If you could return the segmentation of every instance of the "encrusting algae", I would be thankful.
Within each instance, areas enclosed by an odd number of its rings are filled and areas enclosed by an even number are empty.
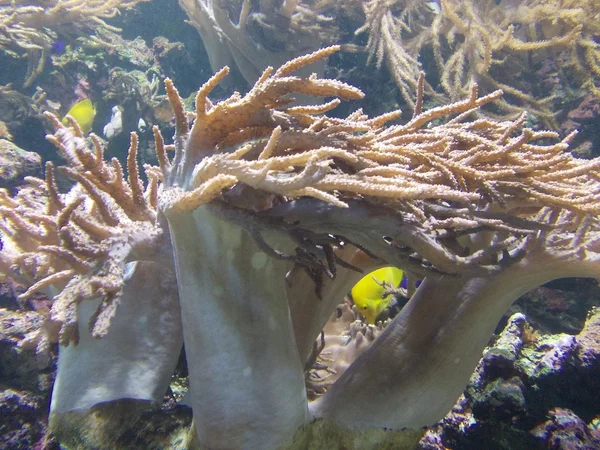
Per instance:
[[[598,170],[600,159],[581,160],[566,152],[572,135],[560,140],[555,132],[528,130],[525,113],[515,120],[476,119],[472,113],[502,97],[501,90],[479,97],[474,85],[466,99],[423,111],[424,77],[419,78],[413,116],[403,124],[389,124],[401,115],[395,111],[371,119],[359,110],[342,119],[325,115],[341,102],[362,97],[360,90],[335,80],[295,76],[296,71],[339,50],[332,46],[265,70],[251,90],[214,104],[207,97],[228,72],[223,68],[198,90],[195,113],[187,113],[171,80],[165,81],[177,128],[172,144],[167,144],[158,128],[153,128],[159,167],[145,166],[145,183],[137,165],[138,137],[132,133],[126,172],[117,159],[105,160],[100,139],[90,134],[91,148],[73,117],[67,127],[50,114],[57,131],[49,137],[68,163],[59,169],[47,162],[45,180],[30,177],[16,195],[0,192],[1,272],[28,287],[21,299],[41,290],[54,297],[43,327],[25,340],[43,354],[53,341],[61,344],[58,373],[51,406],[51,424],[67,441],[79,432],[68,421],[72,410],[83,416],[98,402],[108,409],[122,397],[141,402],[160,402],[185,341],[196,441],[211,448],[278,448],[291,444],[298,429],[305,431],[314,418],[332,419],[342,428],[419,428],[441,419],[464,387],[500,317],[520,294],[549,280],[566,276],[600,275],[600,188]],[[303,370],[315,341],[338,303],[364,273],[389,264],[404,270],[414,291],[414,279],[425,279],[403,309],[318,400],[308,403]],[[318,106],[291,105],[294,93],[335,98]],[[161,288],[169,301],[140,301],[138,286]],[[60,192],[54,179],[58,169],[76,183],[67,193]],[[102,381],[87,369],[89,360],[104,367]],[[141,380],[137,361],[149,365]],[[167,310],[172,321],[159,320]]]

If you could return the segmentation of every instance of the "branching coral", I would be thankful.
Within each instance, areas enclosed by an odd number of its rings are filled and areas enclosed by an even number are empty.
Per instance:
[[[132,135],[126,178],[119,160],[104,161],[100,140],[92,135],[93,147],[89,147],[74,119],[67,128],[55,116],[48,115],[58,130],[49,137],[69,164],[58,169],[77,183],[67,194],[60,193],[55,182],[56,170],[51,162],[46,164],[46,180],[26,178],[26,184],[12,199],[5,190],[0,192],[0,229],[2,233],[1,272],[30,288],[19,297],[23,300],[40,289],[53,297],[52,307],[41,329],[27,336],[22,345],[35,347],[41,357],[47,353],[51,343],[76,344],[62,349],[52,403],[52,414],[65,414],[70,411],[90,408],[98,403],[126,398],[157,402],[162,399],[175,366],[181,346],[180,316],[170,248],[161,227],[157,223],[157,200],[158,174],[149,167],[146,173],[149,182],[143,186],[137,167],[137,135]],[[112,321],[111,335],[99,341],[97,337],[104,337]]]
[[[413,108],[416,95],[419,73],[418,52],[423,44],[421,36],[426,36],[425,30],[427,25],[433,21],[434,13],[426,3],[420,0],[413,0],[389,1],[371,0],[363,2],[363,7],[365,15],[365,24],[355,32],[359,34],[368,31],[368,38],[367,49],[370,61],[375,59],[377,68],[381,67],[384,60],[399,88],[404,101]]]
[[[189,16],[191,24],[199,31],[208,54],[212,69],[216,72],[226,65],[238,70],[250,86],[257,80],[264,69],[269,66],[277,67],[294,57],[335,42],[339,32],[334,23],[336,15],[346,7],[345,2],[287,0],[283,1],[263,0],[256,2],[245,0],[222,3],[208,0],[179,0],[180,5]],[[320,60],[303,71],[306,76],[313,71],[322,75],[324,62]]]
[[[17,199],[9,199],[4,192],[2,202],[6,220],[3,224],[4,232],[13,236],[14,250],[18,256],[10,265],[19,265],[20,277],[37,281],[21,297],[26,297],[37,290],[66,281],[67,285],[55,300],[52,321],[61,324],[61,343],[76,342],[78,337],[73,327],[76,323],[76,308],[83,299],[99,294],[104,296],[106,302],[95,318],[92,328],[97,336],[104,336],[108,321],[102,319],[105,314],[112,317],[118,303],[123,275],[123,266],[130,253],[136,248],[151,244],[154,237],[154,227],[157,180],[154,176],[145,194],[136,170],[131,171],[128,183],[124,180],[122,167],[116,158],[109,165],[103,161],[100,141],[94,137],[94,150],[89,149],[76,122],[72,121],[73,128],[64,126],[51,115],[57,128],[56,134],[50,138],[71,165],[60,169],[79,183],[80,190],[75,189],[66,197],[59,194],[55,183],[53,163],[46,164],[46,181],[30,179],[31,187],[20,191]],[[136,169],[137,137],[133,137],[130,152],[131,168]],[[93,265],[109,260],[112,265],[104,265],[100,272],[94,274]]]
[[[442,85],[447,93],[456,96],[474,79],[493,88],[501,88],[511,95],[516,105],[524,105],[550,120],[552,112],[544,103],[548,101],[531,94],[518,83],[505,81],[508,74],[533,73],[535,64],[547,57],[557,57],[561,51],[567,52],[566,64],[572,67],[577,74],[573,81],[594,91],[594,74],[598,75],[598,44],[591,45],[600,31],[598,24],[600,9],[598,2],[585,2],[574,0],[569,2],[532,0],[511,5],[497,5],[492,1],[475,3],[444,0],[442,4],[442,12],[432,25],[436,60],[442,71]],[[444,56],[444,45],[450,49],[451,56]],[[509,111],[516,109],[505,103],[503,107]]]
[[[103,21],[118,14],[121,9],[130,8],[145,0],[77,0],[73,1],[57,0],[44,0],[40,1],[22,0],[1,0],[0,5],[0,49],[16,49],[27,52],[30,66],[28,77],[24,84],[28,86],[43,69],[48,51],[56,38],[55,32],[59,32],[64,35],[80,35],[89,30],[93,30],[100,27],[108,30],[121,31]]]
[[[513,113],[524,107],[551,123],[553,112],[548,106],[549,98],[526,87],[527,79],[534,76],[536,65],[546,58],[557,58],[562,54],[563,61],[556,65],[569,67],[574,73],[562,76],[576,87],[582,87],[597,95],[600,66],[598,38],[599,34],[600,5],[597,1],[559,0],[496,1],[492,0],[476,1],[441,0],[439,10],[430,11],[425,2],[398,0],[393,2],[375,0],[365,3],[366,22],[363,28],[369,30],[369,49],[372,55],[377,55],[378,65],[385,59],[396,75],[398,84],[408,105],[415,91],[418,74],[412,64],[405,68],[404,63],[418,59],[422,61],[428,47],[432,49],[439,73],[440,83],[445,93],[455,100],[464,96],[474,80],[487,92],[501,88],[510,99],[499,103],[505,112]]]
[[[386,64],[395,80],[404,101],[412,108],[416,97],[420,63],[425,63],[428,71],[437,65],[437,73],[430,74],[435,86],[426,85],[426,91],[431,95],[440,90],[453,102],[468,94],[472,82],[477,82],[485,94],[501,88],[507,97],[496,102],[496,111],[514,115],[524,107],[555,129],[554,112],[549,105],[554,95],[531,82],[543,59],[554,59],[556,68],[569,67],[561,73],[563,87],[583,88],[597,95],[600,61],[598,44],[600,9],[597,1],[568,0],[532,0],[513,2],[444,0],[436,3],[419,0],[368,0],[360,4],[356,2],[264,1],[254,3],[247,0],[221,4],[205,0],[181,0],[180,3],[201,35],[215,72],[225,65],[235,65],[249,83],[254,83],[267,65],[278,66],[291,57],[326,44],[342,40],[345,44],[348,31],[341,23],[348,17],[356,18],[361,8],[365,23],[356,30],[355,34],[369,33],[366,48],[370,59],[379,67]],[[319,73],[323,68],[316,66],[310,69]],[[424,60],[431,54],[432,60],[430,64]],[[348,49],[356,50],[356,46],[349,44]]]
[[[127,183],[118,162],[105,163],[100,145],[88,149],[79,131],[59,125],[53,140],[69,162],[64,172],[77,183],[67,195],[54,188],[52,165],[45,181],[33,180],[16,197],[2,196],[2,271],[35,289],[48,288],[57,295],[43,333],[66,344],[76,340],[76,314],[91,316],[91,333],[107,336],[92,345],[62,348],[53,400],[53,423],[69,424],[60,418],[95,401],[128,398],[157,401],[183,334],[197,441],[211,448],[278,448],[291,443],[297,430],[316,417],[332,419],[344,427],[418,428],[435,422],[449,410],[463,388],[499,318],[518,296],[545,281],[564,276],[598,276],[600,272],[600,207],[599,160],[579,160],[566,151],[570,136],[559,142],[555,133],[524,129],[525,115],[514,121],[475,119],[472,113],[502,96],[500,91],[479,97],[474,86],[468,98],[423,112],[423,77],[418,82],[414,116],[403,125],[388,125],[398,111],[370,119],[359,110],[342,120],[324,115],[341,101],[336,98],[320,106],[292,106],[293,94],[359,99],[361,91],[337,81],[294,75],[299,70],[327,57],[338,48],[332,47],[292,60],[277,69],[267,68],[250,91],[214,104],[207,97],[229,70],[222,69],[198,90],[195,113],[187,113],[171,80],[165,83],[177,122],[173,145],[166,145],[158,128],[154,129],[159,168],[145,168],[150,181],[143,187],[135,160],[138,141],[132,136]],[[386,263],[401,267],[413,278],[426,278],[406,306],[321,398],[308,404],[303,371],[314,343],[337,304],[364,271]],[[149,370],[140,393],[114,383],[94,397],[98,376],[68,376],[83,362],[99,357],[110,378],[132,379],[136,371],[129,354],[143,349],[151,354],[144,361],[161,362]],[[171,293],[168,302],[136,302],[132,288],[147,271],[144,264],[161,265],[150,279]],[[181,325],[160,323],[161,337],[141,333],[147,329],[133,316],[163,317],[154,308],[181,313]],[[127,352],[110,347],[116,338],[129,342]],[[87,298],[101,304],[98,310],[83,312]],[[177,275],[177,290],[169,283],[173,273]]]

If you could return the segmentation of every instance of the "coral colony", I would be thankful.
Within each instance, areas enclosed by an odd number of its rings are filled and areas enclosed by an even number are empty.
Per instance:
[[[421,64],[430,59],[427,66],[428,79],[440,79],[436,85],[425,84],[425,93],[455,101],[469,95],[472,81],[476,79],[483,95],[501,88],[506,95],[495,102],[496,113],[513,116],[525,108],[548,126],[557,129],[556,112],[562,108],[550,86],[540,87],[540,79],[549,84],[558,84],[566,92],[580,89],[600,99],[600,50],[597,41],[600,30],[600,2],[596,0],[479,0],[475,1],[455,0],[348,0],[341,2],[314,2],[264,0],[257,2],[244,1],[235,13],[230,5],[206,0],[179,0],[180,4],[201,35],[215,73],[225,64],[234,65],[252,86],[267,65],[277,67],[289,58],[341,41],[340,36],[348,36],[348,28],[356,27],[354,34],[368,37],[366,47],[370,61],[380,68],[385,65],[396,82],[404,102],[412,108],[416,97]],[[323,64],[316,63],[309,70],[322,75]],[[357,51],[353,42],[345,45],[344,51]]]
[[[122,31],[104,21],[119,14],[121,9],[133,8],[136,4],[150,0],[73,0],[69,1],[59,0],[46,0],[42,2],[29,0],[0,1],[0,49],[8,49],[10,53],[15,54],[25,53],[28,60],[28,68],[24,87],[30,86],[43,71],[49,52],[64,52],[65,43],[57,38],[57,31],[60,35],[77,36],[87,36],[90,30],[103,30],[117,32]],[[111,44],[102,40],[99,36],[95,35],[90,39],[97,44],[106,48],[110,48]]]
[[[342,119],[325,115],[342,101],[362,98],[360,90],[335,80],[297,76],[295,72],[336,52],[334,46],[291,60],[276,70],[267,68],[246,95],[235,94],[217,104],[208,100],[211,92],[229,71],[224,67],[197,91],[195,112],[187,112],[171,80],[165,83],[177,124],[172,144],[153,128],[159,167],[145,166],[145,183],[137,166],[138,137],[132,133],[126,172],[117,159],[106,161],[100,141],[92,134],[90,147],[74,119],[66,126],[49,114],[57,130],[49,137],[67,162],[62,168],[47,163],[45,180],[30,177],[14,197],[4,190],[0,195],[1,272],[28,287],[21,299],[43,290],[55,299],[42,327],[24,341],[43,355],[52,342],[60,342],[58,373],[52,398],[50,426],[64,442],[79,442],[91,433],[82,425],[94,406],[102,403],[109,417],[127,416],[137,406],[161,402],[184,342],[186,352],[195,442],[212,448],[277,448],[299,442],[299,436],[322,418],[344,429],[382,427],[394,430],[427,426],[444,417],[462,391],[500,317],[520,295],[552,279],[568,276],[597,277],[600,273],[600,159],[579,160],[566,151],[572,135],[560,141],[554,132],[528,130],[525,113],[515,120],[497,121],[472,114],[503,95],[499,90],[479,98],[475,85],[465,99],[423,111],[423,76],[418,83],[414,114],[404,125],[391,124],[399,111],[369,118],[359,110]],[[411,294],[416,279],[425,279],[404,308],[317,400],[307,401],[304,366],[313,356],[313,345],[337,304],[366,271],[387,265],[399,266],[408,275]],[[335,98],[319,105],[303,106],[290,103],[296,94]],[[75,183],[67,193],[57,189],[57,170]]]

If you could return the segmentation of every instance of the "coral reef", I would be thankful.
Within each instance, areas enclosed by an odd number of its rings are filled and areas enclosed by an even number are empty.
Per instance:
[[[600,292],[594,279],[576,279],[574,280],[557,280],[544,286],[535,289],[526,294],[509,309],[508,314],[520,312],[526,315],[529,323],[542,332],[550,334],[557,334],[561,333],[576,334],[583,328],[588,311],[595,306],[600,305]]]
[[[567,115],[586,95],[600,99],[600,48],[598,42],[600,34],[600,7],[597,1],[572,0],[474,1],[371,0],[362,2],[265,1],[253,2],[249,0],[221,3],[202,0],[181,0],[180,4],[201,36],[215,72],[225,65],[233,66],[251,86],[268,65],[277,67],[298,54],[332,43],[339,43],[347,53],[368,53],[368,60],[379,68],[385,64],[398,87],[403,101],[411,110],[414,106],[420,69],[424,68],[428,76],[424,91],[438,104],[457,100],[468,94],[472,82],[477,82],[484,94],[500,89],[506,94],[483,112],[494,117],[514,118],[524,107],[532,114],[531,119],[543,126],[557,130],[566,128],[560,123],[568,120]],[[323,63],[307,68],[322,76]]]
[[[65,36],[77,36],[99,28],[115,31],[121,31],[105,23],[104,19],[111,18],[118,14],[120,9],[129,8],[144,0],[90,0],[68,1],[59,0],[41,1],[20,0],[16,1],[3,0],[0,4],[0,48],[7,51],[15,49],[19,52],[26,52],[29,60],[29,68],[25,86],[30,85],[43,69],[47,55],[58,35]],[[98,43],[106,46],[106,43],[97,38]]]
[[[534,436],[546,442],[546,448],[551,448],[570,449],[575,448],[592,449],[600,446],[600,431],[597,424],[598,419],[586,426],[585,422],[571,411],[560,408],[555,408],[549,412],[550,420],[539,426],[533,431]]]
[[[478,109],[502,97],[499,91],[480,97],[475,85],[466,99],[428,110],[423,110],[424,77],[419,78],[413,117],[403,124],[390,125],[400,114],[395,111],[370,119],[359,110],[342,119],[325,115],[343,100],[362,98],[360,90],[335,80],[297,76],[296,72],[329,56],[340,48],[331,47],[291,60],[277,69],[267,68],[246,95],[236,94],[216,104],[207,98],[230,69],[221,69],[197,91],[195,112],[187,112],[171,80],[165,81],[177,128],[172,144],[166,144],[157,126],[153,129],[159,167],[146,166],[143,178],[137,165],[138,137],[132,133],[126,172],[117,159],[106,161],[100,141],[92,135],[90,148],[74,120],[67,126],[49,114],[57,130],[50,137],[68,163],[62,168],[46,165],[46,180],[29,178],[16,195],[0,195],[1,272],[28,287],[21,300],[42,289],[54,298],[41,329],[28,335],[21,346],[35,346],[42,356],[55,341],[61,344],[56,382],[52,396],[50,425],[62,442],[79,443],[136,420],[143,409],[162,402],[184,342],[190,383],[188,401],[194,411],[193,441],[212,448],[272,448],[303,443],[319,423],[334,423],[342,429],[413,428],[404,435],[410,439],[446,414],[460,394],[503,313],[520,295],[552,279],[570,276],[598,276],[600,269],[598,160],[579,160],[566,151],[572,135],[558,141],[556,133],[525,128],[527,117],[502,121],[473,117]],[[321,397],[308,404],[303,368],[322,329],[339,302],[364,271],[385,265],[399,266],[408,274],[411,293],[416,279],[425,279],[403,309]],[[293,105],[296,94],[336,98],[318,106]],[[57,169],[76,183],[67,193],[56,188]],[[88,426],[101,403],[103,432]]]
[[[86,27],[85,22],[65,26],[69,31],[72,27],[82,27],[78,32],[63,32],[63,25],[54,30],[43,28],[39,34],[49,33],[50,39],[46,50],[29,50],[28,55],[35,60],[34,64],[39,73],[35,74],[35,83],[28,87],[19,87],[26,73],[27,57],[14,58],[15,54],[7,51],[0,52],[0,83],[7,83],[0,90],[0,132],[0,136],[10,136],[13,142],[23,148],[35,148],[44,160],[57,161],[57,156],[52,146],[44,139],[45,134],[53,129],[51,123],[42,116],[43,111],[50,111],[62,118],[79,100],[90,98],[97,113],[94,123],[94,131],[101,135],[103,127],[111,119],[111,110],[117,105],[122,112],[124,133],[109,133],[107,152],[124,158],[129,131],[139,131],[143,150],[148,148],[147,141],[152,140],[151,123],[160,123],[166,127],[172,116],[169,104],[164,95],[156,94],[161,85],[158,80],[170,75],[180,79],[187,66],[205,65],[209,70],[205,55],[198,60],[194,45],[186,45],[153,35],[145,40],[136,36],[139,29],[147,26],[134,21],[148,13],[149,3],[144,3],[132,11],[103,19],[109,26]],[[179,25],[184,19],[184,12],[176,7],[170,15]],[[141,153],[141,161],[156,163],[154,150]],[[189,34],[179,33],[188,41],[198,41],[194,30],[189,26]],[[179,83],[188,93],[197,88],[197,81],[193,81],[193,86]],[[112,30],[121,27],[125,31],[117,33]],[[165,8],[164,2],[157,2],[159,8]],[[178,73],[174,74],[173,64],[177,64]],[[137,29],[132,31],[132,20]],[[66,2],[61,2],[62,7],[67,8]],[[42,58],[39,66],[36,58]],[[165,19],[165,27],[170,23]]]
[[[52,66],[38,81],[41,88],[50,93],[50,97],[61,105],[61,114],[66,114],[70,106],[83,98],[90,98],[103,117],[113,105],[118,105],[124,110],[126,119],[125,130],[137,130],[137,122],[141,118],[148,122],[158,122],[153,115],[153,111],[165,98],[157,93],[160,84],[158,79],[165,76],[158,59],[160,53],[164,59],[169,52],[162,47],[151,48],[140,38],[128,41],[115,33],[104,35],[106,41],[111,43],[110,53],[92,44],[89,40],[83,40],[62,55],[51,55]],[[164,47],[179,48],[181,44],[172,44],[163,37],[161,41]]]
[[[344,303],[337,306],[335,311],[327,322],[320,337],[315,343],[311,352],[305,364],[305,372],[307,392],[309,399],[313,400],[325,393],[327,389],[333,384],[350,365],[379,335],[389,321],[381,322],[375,325],[369,325],[363,322],[355,307],[350,305],[350,301],[346,298]]]
[[[38,88],[32,96],[28,96],[14,89],[11,84],[4,86],[0,86],[0,119],[3,123],[4,133],[11,135],[10,130],[16,127],[24,122],[27,117],[37,117],[47,110],[51,110],[48,105],[45,93]]]
[[[210,60],[211,68],[216,72],[226,65],[236,69],[247,83],[253,85],[267,66],[278,67],[290,59],[301,54],[313,51],[322,46],[334,43],[338,32],[336,26],[332,26],[336,13],[343,9],[344,2],[321,2],[293,0],[280,1],[264,0],[257,2],[246,0],[223,3],[206,0],[180,0],[180,4],[201,36]],[[304,74],[309,75],[311,70],[323,75],[323,60],[304,70]]]
[[[30,352],[17,351],[17,347],[26,334],[39,328],[43,319],[42,315],[33,311],[15,311],[16,303],[12,309],[0,308],[0,447],[8,449],[31,448],[42,448],[41,443],[46,440],[47,414],[50,393],[54,377],[55,361],[45,367],[41,367],[37,364],[35,355]],[[48,450],[56,447],[47,446]]]

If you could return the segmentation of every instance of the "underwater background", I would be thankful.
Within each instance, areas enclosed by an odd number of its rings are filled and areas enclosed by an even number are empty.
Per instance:
[[[568,150],[576,157],[589,159],[600,156],[600,2],[596,0],[480,0],[214,1],[231,24],[220,32],[243,33],[247,42],[233,51],[214,41],[198,14],[198,4],[213,5],[203,0],[168,0],[84,2],[40,1],[0,1],[0,187],[12,196],[25,183],[25,177],[43,177],[45,164],[65,165],[65,160],[46,137],[55,127],[44,113],[50,111],[67,126],[69,114],[86,135],[95,134],[107,160],[115,157],[126,167],[131,131],[139,134],[138,164],[158,165],[153,128],[156,124],[165,136],[172,136],[176,125],[163,81],[170,77],[188,111],[192,111],[197,90],[226,62],[233,68],[229,78],[209,94],[214,104],[238,91],[245,95],[265,68],[329,45],[341,44],[341,49],[315,70],[321,77],[343,81],[362,90],[364,98],[341,103],[330,115],[343,118],[360,108],[371,118],[398,109],[404,112],[398,122],[408,122],[416,108],[429,109],[468,97],[473,82],[477,82],[481,97],[502,88],[505,97],[484,107],[478,117],[512,121],[527,109],[526,126],[534,130],[550,130],[563,137],[575,131]],[[564,278],[545,284],[524,295],[506,311],[461,397],[442,420],[420,431],[416,449],[600,449],[600,288],[595,278]],[[162,406],[138,414],[133,425],[114,430],[111,442],[104,447],[82,441],[62,446],[48,429],[48,418],[59,348],[54,342],[45,361],[21,344],[27,335],[40,328],[53,300],[41,292],[16,300],[27,288],[2,275],[0,287],[0,449],[116,448],[123,449],[156,449],[185,448],[185,436],[192,423],[192,410],[179,402],[187,389],[187,364],[182,351]],[[401,274],[391,282],[397,290],[393,297],[376,294],[377,310],[372,319],[366,320],[356,307],[376,300],[338,299],[354,328],[344,334],[346,340],[370,333],[399,312],[410,294]],[[313,367],[306,367],[307,391],[316,398],[327,389],[316,354]],[[401,448],[375,439],[351,448]],[[60,189],[67,189],[72,183],[65,175],[55,178]],[[414,105],[419,92],[423,93],[423,106]],[[311,448],[335,448],[317,441]]]

